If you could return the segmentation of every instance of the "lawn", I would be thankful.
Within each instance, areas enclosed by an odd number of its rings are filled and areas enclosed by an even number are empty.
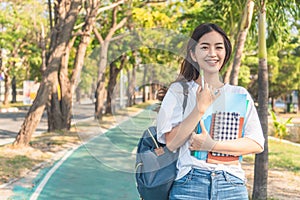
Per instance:
[[[293,145],[288,143],[286,143],[283,141],[279,141],[271,139],[268,140],[269,152],[269,169],[273,169],[284,170],[292,171],[298,174],[300,174],[300,153],[299,155],[300,150],[300,146]],[[244,156],[244,161],[247,162],[254,162],[254,155],[246,155],[248,156]]]

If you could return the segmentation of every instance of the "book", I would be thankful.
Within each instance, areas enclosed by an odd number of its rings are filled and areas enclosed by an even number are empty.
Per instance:
[[[210,130],[210,134],[213,139],[217,141],[229,140],[233,140],[242,137],[242,131],[244,122],[244,118],[237,112],[217,112],[213,114],[212,115],[212,120]],[[234,164],[238,164],[239,160],[239,156],[235,156],[233,155],[215,152],[208,152],[207,161],[209,163],[213,163]]]
[[[236,118],[231,119],[237,123],[238,123],[238,137],[243,137],[243,130],[244,122],[248,105],[247,94],[231,93],[225,93],[225,92],[220,95],[208,109],[202,117],[206,130],[211,134],[212,138],[217,137],[223,138],[219,135],[213,136],[214,129],[219,128],[220,121],[216,122],[218,126],[215,127],[215,122],[216,114],[221,115],[225,113],[233,113],[230,115]],[[242,160],[242,156],[235,156],[223,154],[218,154],[217,152],[197,151],[191,151],[191,155],[200,160],[205,160],[211,163],[234,164],[238,164],[238,162]],[[195,130],[196,134],[201,134],[202,132],[199,122]],[[236,135],[236,129],[234,133]]]

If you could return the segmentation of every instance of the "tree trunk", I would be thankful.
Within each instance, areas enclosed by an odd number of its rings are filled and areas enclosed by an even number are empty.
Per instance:
[[[42,23],[41,26],[41,36],[40,43],[41,53],[42,63],[40,69],[42,76],[44,72],[45,72],[46,68],[46,41],[44,29],[44,25]]]
[[[110,64],[110,68],[109,79],[107,93],[106,104],[106,108],[105,113],[107,114],[111,114],[113,113],[112,106],[112,99],[115,87],[117,82],[117,78],[120,71],[121,71],[121,67],[118,68],[117,65],[117,61],[120,59],[118,59],[116,60]]]
[[[16,83],[16,77],[14,76],[11,82],[12,92],[12,98],[11,103],[16,103],[17,102],[17,98]]]
[[[96,93],[95,97],[96,95],[95,110],[95,119],[102,119],[103,109],[104,103],[105,97],[104,99],[105,87],[105,77],[106,76],[102,75],[102,80],[98,81],[96,92]]]
[[[5,74],[4,72],[4,89],[5,87],[4,96],[3,105],[8,105],[9,103],[9,94],[11,86],[11,78],[8,72],[8,70]]]
[[[55,86],[52,93],[50,103],[48,108],[47,106],[48,116],[48,131],[63,130],[70,130],[71,124],[72,110],[72,98],[70,92],[70,82],[68,76],[68,64],[70,52],[72,48],[75,41],[76,37],[72,37],[74,38],[70,39],[65,49],[65,53],[63,55],[61,59],[61,63],[59,67],[58,72],[57,81],[55,82]]]
[[[298,90],[297,94],[298,92],[298,103],[297,101],[298,107],[297,105],[298,108],[296,112],[298,113],[296,114],[300,113],[300,91],[298,88],[297,92]]]
[[[102,45],[101,43],[100,57],[100,61],[98,69],[98,73],[97,84],[96,94],[95,113],[95,117],[96,119],[100,119],[102,118],[102,114],[104,103],[103,95],[105,84],[105,79],[104,74],[107,63],[107,58],[109,43],[109,41],[103,41]]]
[[[117,21],[118,4],[119,5],[125,2],[123,1],[118,1],[111,5],[113,7],[112,16],[112,23],[110,27],[111,27],[106,36],[104,40],[103,39],[100,33],[95,28],[93,29],[96,37],[100,43],[101,44],[100,57],[100,61],[98,69],[97,87],[96,92],[95,113],[95,118],[97,119],[101,119],[104,102],[105,87],[104,84],[104,77],[105,69],[107,65],[107,59],[108,49],[110,42],[110,41],[117,30],[123,27],[127,21],[128,17],[124,17],[118,24]],[[110,8],[112,7],[108,7],[106,8]]]
[[[61,98],[57,99],[60,103],[60,108],[59,112],[61,113],[62,118],[62,122],[61,127],[56,127],[57,129],[61,129],[70,130],[71,126],[72,110],[72,101],[71,84],[69,78],[68,71],[69,55],[75,41],[76,37],[73,37],[71,41],[69,42],[65,51],[65,55],[63,56],[59,72],[59,85]]]
[[[259,43],[258,51],[259,55],[258,78],[258,102],[259,106],[258,109],[258,113],[262,127],[265,139],[264,150],[263,152],[255,156],[254,181],[252,199],[256,200],[257,199],[267,199],[267,191],[268,169],[268,71],[267,60],[266,37],[266,16],[265,3],[263,3],[259,15],[259,23],[258,27],[259,31],[258,37]]]
[[[58,81],[58,76],[54,77],[52,89],[50,97],[50,101],[48,103],[47,107],[48,125],[48,132],[49,132],[62,129],[63,127],[63,117],[61,113],[61,108],[60,101],[61,97]]]
[[[148,69],[147,66],[144,66],[143,82],[142,88],[143,92],[142,90],[142,102],[146,102],[147,101],[146,86],[146,81],[147,73]]]
[[[40,86],[37,96],[34,101],[32,106],[30,108],[25,119],[17,136],[13,144],[13,145],[17,147],[28,146],[31,139],[32,134],[36,129],[36,128],[40,121],[42,115],[45,108],[45,105],[49,98],[50,91],[50,87],[52,86],[46,83],[52,79],[53,78],[49,75]]]
[[[240,26],[240,30],[238,35],[236,51],[235,53],[234,60],[230,77],[230,84],[234,85],[238,85],[238,81],[239,69],[240,68],[243,51],[249,27],[250,27],[253,14],[254,3],[252,0],[248,0],[246,5],[244,11],[242,19]]]
[[[66,47],[71,37],[71,35],[81,4],[81,0],[61,0],[57,6],[59,15],[58,22],[51,33],[51,39],[55,39],[57,40],[50,43],[54,45],[50,47],[51,49],[47,63],[47,67],[42,79],[37,95],[31,107],[30,108],[13,145],[19,147],[24,146],[28,146],[32,135],[41,119],[45,106],[48,101],[52,91],[53,86],[57,80],[59,66],[61,65],[61,60],[65,52]]]
[[[134,65],[132,70],[132,74],[130,83],[129,87],[130,93],[130,98],[132,103],[131,106],[136,104],[136,95],[135,91],[136,83],[136,70],[137,66],[135,65]]]
[[[230,81],[230,75],[233,67],[233,63],[231,62],[229,63],[227,64],[229,64],[224,76],[224,81],[223,79],[224,83],[229,83]]]
[[[86,54],[86,50],[88,46],[90,43],[90,37],[95,25],[98,9],[101,3],[101,1],[96,0],[92,0],[88,7],[86,9],[87,14],[86,15],[85,19],[85,23],[82,28],[82,32],[80,38],[80,42],[78,46],[74,63],[74,68],[71,79],[71,93],[74,94],[77,87],[79,83],[78,81],[80,78],[80,76],[84,62],[84,59]]]
[[[62,122],[62,127],[59,128],[62,129],[70,130],[71,126],[72,110],[72,99],[71,88],[67,70],[65,71],[67,72],[63,73],[61,72],[59,77],[61,92],[61,98],[60,100],[61,104],[61,108]]]
[[[124,54],[121,56],[116,60],[110,64],[110,73],[108,87],[107,95],[106,106],[106,113],[108,114],[112,114],[112,99],[111,97],[115,88],[117,82],[117,78],[120,72],[124,67],[126,62],[126,55]],[[117,61],[120,61],[120,65],[118,68],[117,65]],[[122,81],[121,79],[120,81]]]
[[[132,52],[133,59],[132,68],[131,76],[130,73],[130,71],[128,71],[128,82],[129,84],[127,92],[128,100],[128,106],[131,106],[135,104],[135,93],[136,77],[136,73],[137,61],[137,57],[136,52],[134,49]]]
[[[126,73],[127,77],[128,85],[126,92],[127,100],[127,106],[130,107],[132,106],[132,93],[131,95],[132,91],[130,90],[131,84],[132,86],[131,79],[131,74],[129,69],[127,67],[126,69]]]

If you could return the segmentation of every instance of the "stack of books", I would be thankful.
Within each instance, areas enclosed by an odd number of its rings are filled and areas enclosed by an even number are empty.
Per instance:
[[[248,105],[248,102],[246,94],[226,93],[222,93],[208,109],[202,118],[204,122],[205,127],[213,139],[217,141],[232,140],[243,137],[243,130],[246,113]],[[242,157],[240,156],[235,156],[227,154],[216,152],[198,151],[194,151],[190,153],[195,157],[200,160],[205,160],[209,163],[238,164]],[[199,122],[196,128],[196,133],[201,134],[202,132]]]

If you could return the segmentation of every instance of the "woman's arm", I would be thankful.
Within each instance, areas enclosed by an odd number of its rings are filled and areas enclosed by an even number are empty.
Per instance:
[[[196,105],[192,111],[187,118],[186,118],[177,126],[173,128],[170,132],[166,133],[165,134],[167,148],[172,151],[176,150],[178,148],[182,145],[189,139],[197,124],[207,109],[213,101],[214,100],[214,96],[212,96],[210,90],[207,83],[205,86],[203,90],[201,90],[201,86],[199,86],[197,90],[196,95],[197,100]]]
[[[195,107],[189,116],[184,120],[177,126],[173,128],[170,132],[166,133],[165,134],[167,148],[171,151],[174,151],[186,142],[186,140],[190,138],[191,134],[204,113],[200,113],[197,108],[198,107]]]
[[[260,153],[263,151],[263,147],[262,147],[257,143],[253,140],[245,137],[246,138],[241,138],[234,140],[221,141],[217,142],[213,149],[214,152],[218,152],[232,155],[237,156],[255,153]]]
[[[193,133],[190,141],[191,143],[190,150],[199,150],[210,151],[228,154],[237,156],[254,153],[259,153],[263,151],[263,147],[262,147],[252,139],[246,137],[244,138],[240,138],[233,140],[219,141],[215,141],[211,138],[206,129],[203,122],[201,123],[200,124],[202,130],[203,130],[201,134],[196,134],[195,132]]]

